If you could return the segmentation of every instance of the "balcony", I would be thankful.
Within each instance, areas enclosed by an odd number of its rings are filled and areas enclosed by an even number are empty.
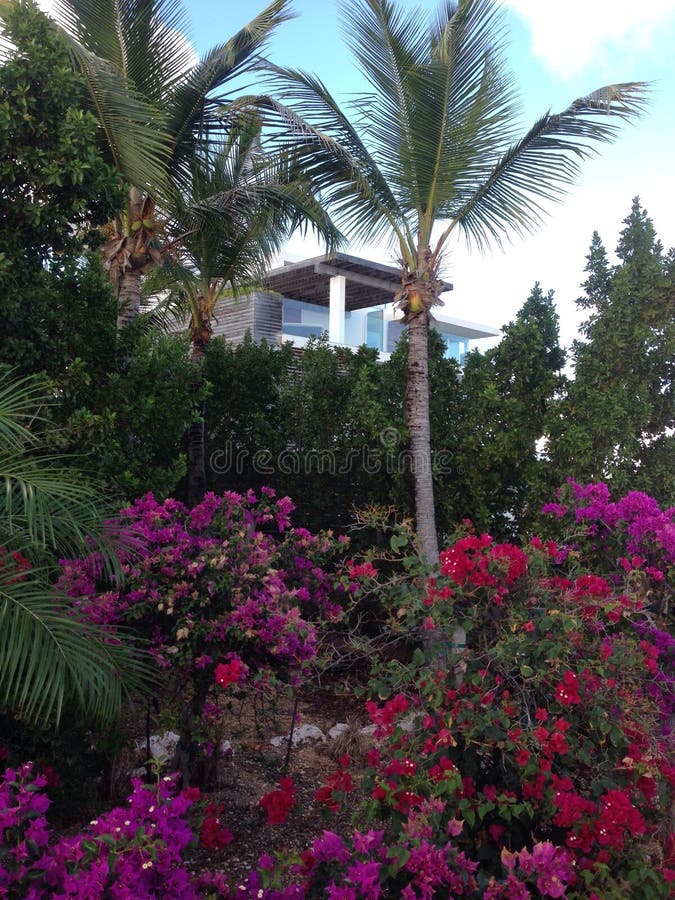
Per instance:
[[[377,350],[382,360],[388,358],[405,329],[392,302],[400,283],[399,269],[342,254],[329,257],[319,257],[299,263],[292,263],[271,271],[265,281],[266,289],[281,294],[282,312],[282,340],[288,340],[298,347],[304,346],[309,339],[327,335],[330,344],[355,349],[364,345]],[[497,336],[499,330],[464,320],[450,318],[434,310],[434,326],[440,333],[447,346],[446,356],[461,363],[468,350],[469,340]],[[445,284],[446,290],[451,290],[453,285]]]

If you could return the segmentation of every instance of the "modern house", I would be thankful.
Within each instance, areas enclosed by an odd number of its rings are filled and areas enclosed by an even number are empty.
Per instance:
[[[236,300],[225,298],[216,305],[213,327],[213,336],[223,336],[233,343],[241,342],[248,330],[256,342],[266,339],[268,343],[290,342],[299,350],[311,339],[326,334],[330,344],[355,349],[364,344],[379,351],[380,359],[387,359],[398,341],[405,327],[400,320],[401,314],[393,305],[394,296],[400,287],[400,272],[397,268],[341,253],[335,253],[283,265],[270,271],[265,278],[263,289]],[[461,362],[468,349],[470,340],[498,336],[498,329],[447,316],[438,307],[433,311],[434,325],[447,344],[447,355]],[[444,283],[445,291],[452,291],[452,284]]]

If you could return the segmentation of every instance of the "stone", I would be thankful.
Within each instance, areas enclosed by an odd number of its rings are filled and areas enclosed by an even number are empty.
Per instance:
[[[326,741],[326,737],[322,730],[314,725],[309,724],[305,725],[301,725],[295,728],[292,735],[292,745],[296,746],[303,743],[313,741]],[[280,735],[272,738],[269,742],[276,747],[280,747],[288,744],[289,736]]]
[[[159,735],[152,735],[150,738],[150,757],[163,763],[169,761],[173,755],[180,738],[179,734],[169,731]],[[140,754],[145,755],[147,751],[147,745],[145,740],[137,741],[137,747]]]
[[[340,722],[335,724],[328,732],[329,737],[334,740],[336,739],[346,732],[349,731],[350,727],[347,723]]]

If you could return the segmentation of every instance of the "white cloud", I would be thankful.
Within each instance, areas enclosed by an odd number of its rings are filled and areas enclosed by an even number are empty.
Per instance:
[[[632,0],[567,0],[563,3],[555,0],[505,0],[505,5],[523,18],[531,29],[532,51],[547,67],[558,75],[569,76],[579,72],[593,62],[603,61],[608,53],[620,51],[630,53],[648,50],[661,26],[667,21],[675,19],[675,0],[643,0],[639,4]]]

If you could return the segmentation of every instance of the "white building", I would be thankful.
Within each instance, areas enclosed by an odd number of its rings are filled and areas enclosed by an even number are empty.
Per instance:
[[[270,343],[290,342],[300,350],[312,338],[326,334],[331,345],[355,349],[363,345],[379,350],[380,359],[387,359],[398,341],[405,327],[400,320],[402,314],[394,307],[393,299],[400,286],[400,272],[397,268],[340,253],[287,263],[270,271],[264,280],[264,289],[235,300],[229,298],[218,302],[215,312],[214,333],[236,343],[249,331],[256,342],[265,339]],[[434,324],[447,345],[447,355],[461,362],[469,347],[469,340],[499,336],[499,329],[446,315],[441,305],[433,310]],[[445,282],[445,291],[452,291],[452,285]]]

